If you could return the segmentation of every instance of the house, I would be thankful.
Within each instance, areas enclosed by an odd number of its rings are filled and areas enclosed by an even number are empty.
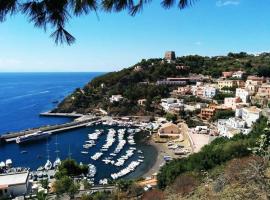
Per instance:
[[[217,94],[217,89],[215,87],[209,86],[205,86],[203,92],[203,97],[211,99],[212,98]]]
[[[246,134],[248,134],[251,130],[250,128],[246,128],[246,122],[243,120],[239,118],[237,118],[231,117],[233,118],[225,119],[219,119],[217,124],[217,128],[220,135],[226,137],[230,138],[237,134],[241,133]]]
[[[180,129],[178,126],[170,122],[167,123],[162,125],[160,129],[158,131],[158,135],[161,137],[182,137]]]
[[[123,96],[121,95],[112,95],[110,98],[110,102],[113,103],[114,102],[118,102],[122,100],[123,98]]]
[[[133,70],[134,72],[138,72],[143,71],[143,68],[140,66],[135,66]]]
[[[243,103],[248,103],[250,99],[250,95],[248,91],[246,89],[240,88],[236,88],[236,94],[235,96],[240,98]]]
[[[180,95],[184,95],[191,94],[191,87],[189,86],[186,86],[182,87],[178,87],[178,89],[173,92]]]
[[[184,109],[184,105],[179,99],[173,98],[167,98],[165,99],[161,99],[161,105],[166,112],[173,111],[179,111],[183,109]]]
[[[250,93],[251,94],[253,95],[258,92],[259,87],[260,87],[265,81],[264,77],[250,76],[248,76],[245,84],[246,91],[247,89]]]
[[[241,102],[241,99],[238,97],[231,97],[227,98],[224,98],[224,106],[228,108],[232,108],[230,109],[235,110],[237,105],[237,104]]]
[[[224,87],[231,88],[235,87],[239,87],[241,88],[245,86],[245,82],[242,80],[221,80],[219,81],[218,82],[218,87],[220,90],[224,88]]]
[[[257,106],[254,106],[250,107],[246,107],[242,108],[242,119],[246,121],[247,126],[250,127],[260,118],[262,114],[262,110],[256,107]]]
[[[228,78],[232,77],[233,73],[232,71],[228,71],[226,72],[222,72],[222,74],[224,78]]]
[[[209,108],[210,107],[201,109],[201,111],[200,115],[201,119],[205,120],[209,120],[210,119],[214,116],[216,109],[211,107]]]
[[[147,100],[145,99],[139,99],[138,101],[138,105],[143,106],[144,106]]]
[[[9,174],[0,174],[0,199],[9,197],[10,196],[20,196],[26,194],[29,186],[29,173],[28,171],[26,172],[15,173]]]
[[[242,79],[245,73],[244,71],[235,71],[237,72],[233,72],[232,76],[233,78],[237,78]]]
[[[258,91],[256,95],[261,96],[259,97],[263,97],[270,98],[270,84],[262,84],[258,89]]]

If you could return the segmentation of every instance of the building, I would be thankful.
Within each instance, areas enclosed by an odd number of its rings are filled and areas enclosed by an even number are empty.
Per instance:
[[[241,116],[243,120],[245,120],[246,123],[248,127],[251,127],[253,124],[254,123],[261,117],[262,112],[263,111],[255,106],[251,106],[253,107],[248,107],[242,108],[242,116]]]
[[[239,118],[237,118],[231,117],[233,118],[225,119],[219,119],[217,123],[217,125],[218,133],[222,136],[230,138],[237,134],[241,133],[246,134],[248,134],[251,130],[250,128],[246,128],[246,123],[243,119]]]
[[[257,93],[259,88],[265,81],[264,77],[252,76],[248,76],[245,84],[246,91],[247,89],[250,93],[251,94],[253,95]]]
[[[243,103],[248,103],[250,99],[250,97],[249,93],[246,89],[240,88],[236,88],[236,94],[235,96],[240,98]]]
[[[138,72],[143,71],[143,68],[140,66],[135,66],[133,70],[133,71]]]
[[[0,199],[7,197],[14,196],[12,197],[19,196],[26,194],[29,186],[29,173],[28,171],[26,172],[17,173],[9,174],[0,174]]]
[[[145,105],[147,100],[145,99],[139,99],[138,101],[138,105],[143,106]]]
[[[237,78],[242,79],[245,73],[244,71],[237,71],[233,73],[232,76],[233,78]]]
[[[166,59],[164,60],[170,61],[174,61],[176,57],[175,54],[175,52],[173,51],[166,51],[165,54],[164,58]]]
[[[184,105],[179,99],[173,98],[168,98],[164,99],[161,99],[161,105],[166,112],[175,111],[179,111],[184,109]]]
[[[205,86],[203,92],[203,97],[207,98],[211,98],[210,99],[214,97],[217,93],[217,89],[215,87],[209,86]]]
[[[189,86],[185,86],[183,87],[178,87],[178,89],[174,92],[177,94],[184,95],[191,94],[191,87]]]
[[[165,124],[161,126],[161,127],[158,131],[158,135],[161,137],[182,137],[180,129],[178,126],[170,122],[169,122]]]
[[[242,80],[221,80],[219,81],[218,82],[218,87],[220,90],[224,88],[224,87],[231,88],[235,87],[239,87],[241,88],[245,86],[245,82]]]
[[[201,119],[205,120],[209,120],[214,116],[216,109],[212,107],[209,107],[201,109],[201,111],[200,115]]]
[[[123,96],[121,95],[112,95],[110,98],[110,102],[113,103],[114,102],[118,102],[122,100],[123,98]]]
[[[241,102],[241,99],[238,97],[231,97],[227,98],[224,98],[224,106],[228,108],[232,108],[230,109],[235,110],[237,105],[237,104]]]
[[[256,95],[261,96],[259,97],[263,97],[270,98],[270,84],[262,84],[258,89],[258,91]]]
[[[248,76],[246,82],[247,84],[260,85],[264,83],[265,82],[265,78],[264,77],[252,76]]]
[[[226,72],[222,72],[222,74],[224,78],[228,78],[232,77],[233,73],[232,71],[228,71]]]

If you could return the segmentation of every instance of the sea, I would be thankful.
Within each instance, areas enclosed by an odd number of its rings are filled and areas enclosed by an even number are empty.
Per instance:
[[[65,97],[73,92],[77,88],[81,88],[93,78],[103,74],[98,72],[87,73],[0,73],[0,135],[9,132],[23,130],[30,128],[46,125],[60,124],[68,122],[74,119],[61,117],[43,117],[39,115],[42,112],[49,111],[56,107],[58,103],[62,101]],[[98,170],[95,178],[98,180],[105,178],[109,178],[111,173],[118,172],[134,160],[138,160],[139,153],[135,153],[122,167],[116,167],[110,164],[106,165],[101,159],[94,161],[90,158],[94,153],[99,151],[101,147],[105,142],[106,136],[109,128],[113,128],[117,130],[120,127],[113,127],[98,125],[98,126],[82,128],[69,131],[50,136],[48,140],[42,140],[20,145],[14,143],[0,144],[0,162],[12,158],[13,166],[18,167],[28,167],[34,170],[45,164],[48,158],[53,162],[58,155],[62,160],[69,157],[85,164],[94,164]],[[140,142],[140,135],[135,136],[137,142],[135,147],[139,150],[142,150],[145,158],[143,163],[137,167],[135,171],[123,178],[138,178],[151,168],[154,163],[157,152],[155,148],[144,142]],[[104,129],[105,133],[98,139],[97,145],[93,147],[89,150],[89,154],[82,154],[81,151],[85,151],[82,146],[88,138],[88,134],[94,132],[97,129]],[[118,141],[116,140],[104,157],[107,157],[115,148]],[[116,158],[124,154],[129,147],[127,144],[123,149]]]

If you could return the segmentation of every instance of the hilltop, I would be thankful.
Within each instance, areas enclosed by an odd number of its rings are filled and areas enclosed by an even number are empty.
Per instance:
[[[244,70],[249,75],[255,74],[259,76],[270,76],[270,53],[264,53],[257,55],[249,54],[243,52],[239,53],[230,53],[225,56],[218,56],[210,57],[195,55],[176,57],[173,61],[160,58],[144,59],[131,67],[120,70],[121,71],[107,73],[94,79],[81,89],[77,89],[63,100],[54,111],[59,112],[73,112],[86,113],[101,108],[105,110],[110,114],[115,115],[160,115],[164,114],[158,105],[161,99],[169,96],[171,91],[177,87],[173,85],[167,85],[157,84],[158,81],[163,80],[169,77],[187,77],[191,75],[198,74],[211,77],[211,79],[220,77],[223,71],[231,71]],[[110,102],[110,96],[119,94],[123,96],[123,100],[116,102]],[[145,99],[144,106],[138,105],[138,99]]]

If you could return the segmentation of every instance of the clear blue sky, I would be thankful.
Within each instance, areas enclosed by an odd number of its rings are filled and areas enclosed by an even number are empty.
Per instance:
[[[269,0],[200,0],[192,7],[181,11],[176,8],[165,10],[159,5],[160,0],[154,0],[151,4],[145,7],[143,11],[133,18],[125,13],[99,13],[100,20],[93,14],[78,18],[73,18],[69,23],[67,28],[77,39],[75,44],[71,46],[57,46],[49,36],[51,31],[49,30],[45,33],[40,29],[34,28],[32,24],[27,22],[26,18],[20,15],[10,18],[0,25],[0,72],[13,71],[81,71],[113,71],[132,65],[143,58],[162,57],[166,50],[174,50],[178,56],[190,54],[210,55],[218,55],[242,51],[254,53],[266,51],[270,51],[270,5]]]

